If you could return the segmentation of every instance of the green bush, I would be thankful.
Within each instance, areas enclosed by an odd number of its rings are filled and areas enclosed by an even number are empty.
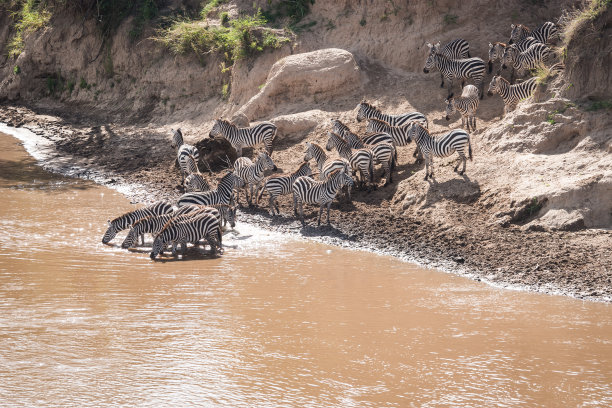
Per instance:
[[[15,2],[13,6],[18,7],[18,11],[13,14],[15,32],[9,41],[7,47],[9,57],[14,58],[18,57],[23,52],[25,35],[34,32],[46,26],[52,14],[41,4],[39,0],[27,0],[22,2]]]

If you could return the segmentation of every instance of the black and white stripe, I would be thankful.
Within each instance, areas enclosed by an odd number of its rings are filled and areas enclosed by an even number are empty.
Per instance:
[[[200,157],[198,149],[194,146],[184,143],[183,137],[181,129],[173,130],[172,147],[177,148],[177,160],[183,176],[183,179],[190,174],[198,171],[197,164]]]
[[[234,164],[234,173],[243,180],[245,187],[245,193],[248,204],[252,204],[252,199],[256,197],[256,205],[258,202],[258,195],[260,184],[264,177],[264,172],[269,169],[276,170],[276,166],[270,157],[266,152],[261,152],[254,164],[249,158],[241,157],[236,160]],[[237,202],[239,202],[239,194],[238,192]]]
[[[219,182],[216,189],[204,192],[195,192],[183,194],[179,199],[177,203],[179,207],[192,204],[199,205],[208,205],[223,204],[232,205],[233,197],[233,190],[242,187],[244,184],[241,178],[237,177],[233,172],[228,172]]]
[[[420,122],[423,126],[428,127],[428,122],[426,116],[419,112],[413,112],[396,115],[383,114],[380,109],[362,100],[358,106],[357,121],[360,122],[364,120],[375,118],[386,122],[394,126],[400,126],[415,121]]]
[[[209,184],[201,173],[197,172],[189,174],[185,179],[184,184],[185,192],[201,192],[210,191],[211,188]]]
[[[271,156],[273,149],[273,141],[276,135],[277,128],[273,123],[267,122],[263,122],[252,127],[248,128],[240,128],[226,120],[218,119],[215,123],[209,134],[210,138],[221,137],[226,138],[236,150],[238,157],[242,157],[242,148],[254,146],[263,142],[267,153]]]
[[[169,222],[157,236],[154,241],[152,251],[150,256],[153,260],[168,244],[173,243],[173,255],[176,255],[176,246],[180,244],[184,253],[188,242],[196,244],[203,239],[207,240],[211,247],[213,253],[217,253],[217,248],[222,252],[222,236],[219,221],[215,215],[208,213],[204,213],[196,216]]]
[[[468,42],[462,39],[455,39],[444,46],[440,48],[440,52],[443,55],[452,60],[471,58],[469,51],[469,46]],[[442,87],[444,82],[444,77],[442,73],[440,73],[441,77]],[[440,41],[435,46],[440,47]]]
[[[312,171],[309,162],[304,161],[296,171],[288,175],[271,177],[267,178],[258,198],[258,201],[266,190],[269,196],[269,208],[271,215],[274,215],[274,209],[280,216],[280,212],[277,200],[278,196],[290,194],[292,191],[292,185],[298,177],[307,176],[312,176]]]
[[[353,151],[346,141],[337,134],[332,132],[328,132],[328,138],[326,146],[326,150],[330,151],[335,148],[340,156],[349,162],[353,171],[353,175],[359,171],[360,175],[360,184],[364,185],[373,180],[373,153],[368,149],[356,149]]]
[[[472,58],[452,60],[440,53],[440,48],[429,43],[430,52],[425,64],[423,71],[427,74],[432,68],[437,68],[442,74],[444,79],[449,82],[449,96],[451,92],[453,80],[458,79],[462,79],[462,87],[464,81],[469,78],[473,79],[475,84],[480,89],[480,96],[482,99],[482,94],[483,80],[486,70],[484,61],[479,58]],[[444,87],[444,82],[442,82],[441,87]]]
[[[378,119],[372,118],[369,121],[366,127],[366,132],[370,132],[376,134],[384,133],[390,136],[394,146],[406,146],[412,141],[408,134],[408,125],[399,126],[391,126],[387,123]],[[413,154],[413,158],[418,156],[417,161],[421,160],[420,148],[417,145]],[[417,121],[412,123],[418,123]]]
[[[329,176],[329,178],[323,181],[316,181],[309,177],[305,176],[297,178],[292,187],[294,212],[297,216],[297,209],[299,205],[301,221],[304,225],[304,219],[303,204],[315,204],[320,205],[318,221],[318,226],[320,226],[322,213],[324,206],[327,206],[327,224],[330,225],[330,208],[333,200],[341,187],[345,185],[352,186],[353,182],[352,178],[341,169],[335,169]]]
[[[526,70],[535,69],[541,66],[552,58],[555,54],[547,46],[541,43],[537,43],[531,45],[528,49],[523,52],[519,52],[515,46],[511,45],[505,49],[502,59],[502,68],[505,69],[509,66],[511,66],[517,71],[519,76],[523,76]]]
[[[365,148],[371,150],[375,164],[381,164],[384,170],[383,177],[386,177],[385,186],[392,182],[392,171],[396,163],[397,157],[396,150],[389,135],[382,133],[376,133],[376,135],[384,135],[389,137],[388,142],[383,142],[379,141],[375,144],[366,144],[359,136],[354,133],[343,123],[339,120],[333,118],[332,123],[332,131],[336,133],[345,139],[351,148],[356,149],[360,149]]]
[[[493,69],[493,63],[498,60],[500,61],[500,67],[497,72],[499,74],[501,67],[501,61],[502,61],[504,52],[507,46],[507,44],[500,42],[493,43],[489,43],[489,52],[488,69],[488,73],[491,73]],[[514,44],[519,51],[520,52],[524,52],[532,45],[541,42],[532,37],[527,37],[522,40]]]
[[[499,94],[504,101],[504,115],[515,109],[519,101],[529,97],[533,94],[537,87],[537,78],[535,77],[529,79],[519,84],[511,85],[507,80],[500,76],[494,76],[491,81],[487,92],[491,95],[495,93]]]
[[[479,104],[478,89],[473,85],[466,85],[463,89],[461,97],[455,97],[451,94],[446,100],[446,121],[450,120],[450,116],[457,111],[461,114],[462,125],[460,126],[464,127],[467,121],[467,130],[476,130],[476,119],[475,115]]]
[[[170,213],[173,211],[172,206],[169,202],[162,201],[143,208],[128,212],[117,218],[108,221],[109,226],[104,235],[102,241],[102,243],[106,244],[114,238],[118,232],[128,228],[137,221],[143,218],[153,215],[158,215]]]
[[[463,169],[458,173],[461,175],[465,172],[466,166],[466,154],[469,154],[469,159],[472,160],[472,150],[468,133],[460,129],[456,129],[445,135],[438,138],[434,138],[430,135],[428,130],[417,124],[408,125],[410,138],[413,138],[420,148],[425,158],[426,164],[426,171],[425,180],[433,176],[433,157],[448,157],[456,151],[460,159],[453,171],[457,171],[460,164],[463,163]]]
[[[511,24],[511,30],[512,28],[509,44],[516,43],[525,38],[530,36],[533,37],[540,42],[545,44],[549,42],[549,40],[553,38],[559,34],[559,30],[555,24],[551,22],[545,22],[534,30],[532,31],[524,25],[520,24]]]

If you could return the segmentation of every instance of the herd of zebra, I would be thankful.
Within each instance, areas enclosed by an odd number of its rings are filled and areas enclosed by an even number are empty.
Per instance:
[[[363,101],[358,105],[357,122],[367,120],[366,135],[360,136],[338,119],[332,119],[325,147],[313,142],[305,142],[304,160],[293,173],[265,177],[265,170],[278,170],[271,157],[277,129],[273,123],[264,122],[252,127],[240,128],[227,120],[217,119],[208,135],[212,138],[225,138],[237,152],[238,158],[218,182],[213,190],[198,168],[199,154],[197,147],[184,143],[181,129],[173,130],[171,145],[177,149],[177,161],[183,177],[184,194],[175,203],[161,202],[127,213],[111,221],[102,241],[107,245],[121,230],[130,229],[121,247],[128,248],[144,242],[145,232],[154,236],[151,256],[153,260],[170,245],[175,256],[179,243],[184,254],[188,242],[197,245],[202,239],[209,244],[213,253],[222,252],[222,227],[227,223],[234,228],[239,193],[244,188],[247,204],[256,206],[265,192],[269,195],[268,207],[272,216],[280,213],[277,197],[292,194],[294,214],[304,223],[303,203],[319,205],[318,226],[320,226],[323,210],[327,207],[327,223],[330,224],[330,205],[344,187],[349,201],[353,185],[371,188],[374,182],[374,164],[382,165],[385,186],[392,182],[392,173],[397,164],[397,148],[415,142],[414,158],[425,161],[425,180],[433,177],[433,157],[447,157],[456,152],[460,158],[453,170],[461,175],[465,172],[467,159],[472,160],[472,147],[468,131],[477,129],[475,115],[482,95],[486,64],[482,59],[470,56],[468,42],[458,38],[444,46],[428,44],[429,52],[424,69],[425,74],[435,67],[441,72],[441,88],[448,82],[449,94],[446,100],[446,120],[457,110],[467,131],[456,128],[443,136],[431,137],[427,116],[417,112],[395,115],[386,114],[373,105]],[[498,42],[489,44],[489,74],[495,61],[500,60],[502,65],[490,82],[489,93],[498,93],[504,100],[504,112],[514,108],[519,101],[531,95],[536,85],[534,78],[512,85],[515,69],[521,74],[549,61],[553,52],[545,44],[558,33],[554,23],[547,22],[532,31],[522,25],[513,25],[509,44]],[[254,161],[242,156],[242,148],[263,144],[265,148]],[[452,97],[453,80],[460,80],[463,88],[461,97]],[[513,68],[510,82],[500,75],[500,70],[509,66]],[[319,174],[316,181],[309,160],[314,160]],[[336,159],[327,153],[333,150],[338,153]],[[472,79],[475,85],[464,85],[467,79]]]

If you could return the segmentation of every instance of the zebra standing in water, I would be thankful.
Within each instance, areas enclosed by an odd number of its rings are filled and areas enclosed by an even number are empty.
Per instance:
[[[545,44],[553,37],[559,35],[558,29],[554,23],[550,22],[545,22],[534,30],[532,31],[524,25],[520,24],[511,24],[511,30],[512,28],[509,44],[517,43],[525,38],[530,36],[542,43]]]
[[[171,145],[173,148],[177,148],[177,158],[183,177],[183,179],[190,174],[197,171],[197,162],[200,158],[198,149],[194,146],[184,143],[183,136],[181,130],[177,129],[178,130],[172,130],[173,134],[173,137]]]
[[[169,202],[162,201],[143,208],[128,212],[117,218],[108,221],[109,226],[102,239],[102,243],[106,244],[114,238],[118,232],[126,229],[137,221],[148,216],[166,214],[172,212],[172,206]]]
[[[462,125],[462,128],[467,121],[467,130],[470,131],[470,125],[472,131],[476,130],[476,120],[475,115],[479,104],[478,89],[473,85],[466,85],[463,89],[461,97],[455,97],[451,94],[446,100],[446,120],[449,121],[451,116],[455,111],[459,111],[461,115]]]
[[[443,55],[452,60],[471,58],[469,51],[469,46],[468,42],[462,39],[456,39],[443,46],[445,47],[440,48],[440,52]],[[445,87],[444,86],[444,75],[440,72],[441,80],[441,88]],[[435,46],[440,47],[440,41]]]
[[[312,171],[309,162],[305,161],[300,166],[298,169],[289,175],[271,177],[267,178],[257,200],[258,201],[266,190],[269,195],[269,209],[272,216],[274,215],[275,208],[277,213],[280,216],[280,212],[277,200],[278,196],[290,194],[292,191],[292,185],[298,177],[307,176],[312,176]]]
[[[176,245],[180,244],[184,255],[186,249],[186,243],[191,242],[197,244],[202,239],[206,239],[210,244],[212,253],[216,254],[218,248],[222,252],[222,237],[221,230],[218,219],[212,214],[204,213],[197,216],[175,222],[170,221],[157,236],[154,241],[152,251],[150,255],[151,259],[155,259],[169,243],[173,243],[173,255],[176,255]]]
[[[530,97],[536,89],[537,85],[537,78],[535,77],[529,79],[519,84],[512,85],[511,86],[507,80],[500,76],[494,76],[489,86],[488,91],[489,95],[496,93],[500,95],[504,102],[504,115],[515,109],[520,100]]]
[[[425,181],[430,177],[433,178],[433,156],[440,157],[448,157],[456,151],[461,158],[453,170],[457,172],[459,165],[463,162],[463,167],[459,174],[463,175],[466,168],[466,146],[468,151],[470,160],[472,160],[472,150],[470,140],[468,133],[460,129],[456,129],[445,135],[439,138],[432,138],[428,130],[417,124],[408,125],[410,138],[411,136],[419,146],[425,158],[426,164],[426,170]]]
[[[390,115],[382,113],[378,108],[364,101],[362,101],[358,106],[357,121],[360,122],[363,120],[375,118],[386,122],[393,126],[400,126],[415,121],[420,122],[423,126],[428,127],[428,122],[426,116],[419,112],[414,112],[397,115]]]
[[[334,147],[340,156],[341,157],[349,161],[354,175],[358,170],[361,176],[360,183],[362,186],[373,181],[373,155],[371,150],[367,149],[356,149],[354,152],[344,139],[335,133],[331,132],[328,132],[328,140],[326,146],[326,150],[331,151]]]
[[[237,153],[238,157],[242,157],[242,148],[254,146],[263,142],[267,153],[271,156],[273,151],[273,141],[276,135],[277,128],[273,123],[267,122],[263,122],[252,127],[248,128],[239,128],[227,120],[217,119],[209,134],[210,138],[222,137],[228,140]]]
[[[498,76],[501,69],[501,63],[503,56],[505,50],[508,45],[499,41],[494,43],[489,43],[489,52],[488,69],[488,73],[491,73],[493,69],[493,64],[496,60],[500,60],[500,67],[497,72]],[[532,37],[527,37],[522,40],[514,44],[519,51],[520,52],[524,52],[532,45],[540,42]]]
[[[264,171],[270,169],[276,172],[277,168],[267,152],[261,152],[254,164],[249,158],[241,157],[236,160],[234,164],[234,173],[243,180],[245,187],[245,194],[248,204],[252,205],[252,199],[256,197],[256,204],[258,204],[258,195],[260,184],[264,177]],[[237,192],[237,201],[239,204],[239,192]]]
[[[505,69],[509,66],[511,66],[517,71],[519,76],[523,76],[526,70],[535,69],[541,66],[552,58],[554,54],[547,46],[541,43],[535,43],[523,52],[519,52],[517,48],[513,45],[506,47],[502,59],[502,68]],[[513,82],[511,77],[511,82]]]
[[[465,79],[472,78],[480,91],[480,97],[482,100],[483,92],[483,80],[486,70],[484,61],[478,57],[456,60],[452,60],[440,53],[439,47],[431,44],[427,44],[430,49],[430,52],[423,69],[424,73],[428,73],[431,69],[436,68],[440,71],[443,76],[449,83],[449,96],[451,92],[454,79],[461,79],[463,84]]]
[[[311,177],[304,176],[297,178],[292,187],[294,207],[294,214],[297,215],[297,209],[299,204],[301,223],[305,225],[304,219],[303,204],[318,204],[320,207],[318,221],[318,226],[320,226],[323,207],[327,205],[327,224],[330,225],[330,208],[333,200],[341,187],[345,185],[349,186],[353,186],[353,180],[347,173],[340,169],[335,169],[325,181],[314,181]]]
[[[392,182],[392,171],[395,166],[397,158],[397,155],[395,147],[391,142],[380,142],[376,144],[366,144],[359,136],[354,133],[344,124],[340,120],[332,119],[332,132],[336,133],[345,139],[352,149],[361,149],[365,148],[371,150],[376,163],[382,165],[384,171],[383,176],[386,176],[385,186]],[[377,135],[381,135],[390,136],[383,133],[377,133]]]
[[[332,172],[338,169],[343,171],[349,176],[351,165],[345,158],[335,159],[329,159],[323,148],[316,143],[306,142],[306,150],[304,158],[304,162],[313,159],[316,161],[319,172],[319,180],[326,180]],[[347,191],[347,195],[350,202],[351,199],[351,186],[348,186]]]
[[[229,172],[222,177],[218,184],[216,189],[204,192],[196,192],[183,194],[179,199],[177,203],[179,207],[192,204],[199,205],[206,205],[223,204],[232,205],[233,197],[233,190],[242,187],[244,184],[241,178],[237,177],[233,172]]]

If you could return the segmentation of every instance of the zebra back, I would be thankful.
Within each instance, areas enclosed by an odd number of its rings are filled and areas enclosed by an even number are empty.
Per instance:
[[[345,185],[353,186],[353,179],[340,169],[336,169],[330,174],[328,178],[322,181],[315,181],[311,178],[306,176],[298,177],[293,184],[292,189],[294,196],[298,197],[302,202],[310,204],[317,204],[321,205],[333,200],[341,187]]]
[[[469,51],[469,46],[468,42],[462,39],[456,39],[443,46],[445,47],[440,48],[440,53],[444,55],[450,59],[462,59],[471,57]],[[439,41],[436,45],[439,47],[440,43]]]
[[[386,122],[393,126],[401,126],[413,121],[420,121],[424,126],[428,127],[428,122],[426,116],[419,112],[413,112],[396,115],[383,114],[380,109],[364,101],[362,101],[358,106],[357,121],[360,122],[363,120],[373,119],[378,119]]]
[[[191,204],[200,205],[225,204],[231,204],[233,197],[232,190],[243,186],[243,181],[232,172],[228,172],[219,182],[216,189],[211,191],[186,193],[181,196],[176,204],[180,207]]]
[[[209,212],[201,212],[189,217],[182,216],[170,222],[157,236],[154,241],[152,251],[150,255],[151,259],[154,259],[168,243],[177,242],[184,244],[191,242],[197,243],[199,240],[211,238],[211,233],[214,237],[214,240],[220,247],[222,238],[218,217]]]
[[[203,175],[199,172],[195,172],[190,174],[186,177],[184,182],[185,192],[203,192],[211,190],[209,183],[205,180]]]
[[[173,133],[171,145],[174,148],[178,148],[182,146],[184,142],[183,140],[183,136],[181,131],[180,128],[176,130],[172,129],[172,133]]]
[[[370,119],[366,128],[366,132],[381,132],[387,134],[391,137],[393,146],[404,146],[410,143],[411,141],[410,137],[408,137],[408,129],[411,124],[417,123],[422,126],[419,122],[415,121],[400,127],[395,126],[391,126],[387,123],[383,121],[375,119]]]

